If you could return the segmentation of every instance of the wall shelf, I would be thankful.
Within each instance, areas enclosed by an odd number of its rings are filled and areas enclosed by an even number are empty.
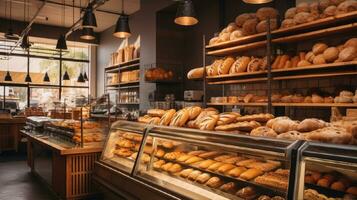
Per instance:
[[[357,107],[357,103],[272,103],[272,106],[277,107]],[[262,106],[264,107],[268,105],[268,103],[245,103],[241,102],[239,103],[207,103],[207,105],[212,106],[245,106],[247,107],[252,106],[257,107]]]

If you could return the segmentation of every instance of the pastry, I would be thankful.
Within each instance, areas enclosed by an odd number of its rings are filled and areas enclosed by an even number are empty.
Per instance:
[[[291,7],[293,8],[289,8],[285,13],[285,19],[293,19],[296,14],[297,11],[295,7]]]
[[[313,64],[317,65],[322,64],[326,64],[326,61],[323,55],[324,54],[320,54],[316,56],[315,57],[313,60]]]
[[[196,119],[197,116],[201,113],[202,109],[201,107],[197,106],[194,106],[186,108],[189,112],[189,120],[193,120]]]
[[[226,31],[230,33],[231,33],[237,29],[238,29],[237,25],[234,23],[229,23],[227,27],[226,26]]]
[[[209,115],[211,116],[207,116],[201,119],[197,122],[197,125],[200,130],[214,130],[214,128],[219,118],[219,116],[217,115]]]
[[[144,115],[146,116],[142,116],[138,118],[138,122],[145,123],[149,123],[149,121],[153,118],[148,115]]]
[[[246,21],[250,19],[255,19],[256,17],[255,13],[245,13],[243,14],[242,14],[238,16],[235,18],[235,22],[237,26],[242,27],[245,22]]]
[[[214,160],[220,162],[222,162],[235,156],[229,155],[220,155],[222,156],[215,157]]]
[[[252,163],[249,165],[248,164],[248,168],[254,168],[262,171],[267,172],[274,170],[282,165],[281,164],[281,163],[277,161],[270,161],[266,162],[262,162]]]
[[[220,125],[222,125],[229,124],[235,122],[238,114],[237,113],[229,112],[225,112],[227,113],[223,113],[219,114],[219,118],[217,122],[218,127]]]
[[[221,154],[220,152],[216,151],[208,151],[210,152],[203,153],[198,156],[205,159],[217,156]]]
[[[236,131],[234,130],[249,132],[255,128],[259,127],[260,125],[259,123],[254,121],[249,121],[251,122],[239,122],[226,125],[216,126],[215,129],[217,131]]]
[[[219,66],[218,70],[218,74],[221,75],[228,74],[229,71],[232,65],[235,61],[235,59],[233,57],[229,56],[225,58],[223,63]]]
[[[170,168],[175,164],[170,162],[169,163],[163,164],[161,167],[162,170],[166,171],[170,170],[168,169]]]
[[[205,68],[201,67],[199,68],[195,68],[190,70],[187,74],[187,78],[190,79],[198,79],[203,77],[204,69]]]
[[[230,40],[230,33],[225,32],[221,32],[223,33],[219,35],[219,40],[223,42],[225,42]]]
[[[249,19],[244,22],[243,27],[242,25],[244,35],[251,35],[256,34],[256,27],[258,23],[258,19],[254,18],[253,19]]]
[[[219,189],[225,192],[230,193],[234,193],[237,189],[237,187],[235,183],[233,182],[229,182],[225,184],[220,187]]]
[[[219,43],[220,41],[219,37],[213,37],[211,40],[210,38],[209,45],[213,45]],[[192,70],[191,69],[191,71],[192,71]],[[189,77],[189,79],[190,79],[190,78]]]
[[[176,161],[180,162],[184,162],[189,159],[195,156],[192,155],[182,154],[180,156],[176,158]]]
[[[309,118],[311,119],[306,119],[299,123],[299,125],[297,127],[297,131],[304,132],[308,132],[323,128],[327,126],[327,123],[321,120],[314,118]]]
[[[330,187],[331,189],[344,192],[346,190],[346,186],[343,182],[339,181],[335,181],[337,182],[332,183]]]
[[[278,11],[273,8],[269,7],[263,7],[259,9],[258,9],[256,13],[257,18],[261,21],[265,20],[269,19],[267,18],[273,19],[277,18],[278,14]]]
[[[117,149],[113,151],[113,155],[114,154],[120,157],[130,157],[134,152],[128,149],[124,148],[119,148],[121,149]]]
[[[195,150],[197,151],[192,151],[188,153],[188,155],[199,156],[201,154],[206,152],[207,151],[199,150]]]
[[[202,174],[202,172],[198,170],[195,170],[193,171],[189,174],[187,178],[190,180],[192,180],[192,181],[196,180],[197,177]]]
[[[256,159],[245,159],[247,160],[243,160],[236,163],[237,166],[246,167],[250,164],[259,161]]]
[[[253,187],[249,186],[243,188],[238,191],[237,191],[236,195],[241,198],[249,200],[254,199],[257,195],[257,193]]]
[[[266,31],[268,31],[268,23],[265,19],[264,21],[261,21],[257,24],[256,29],[258,33],[268,32]],[[270,30],[272,31],[277,29],[278,28],[277,19],[271,19],[270,22]]]
[[[165,114],[165,110],[159,109],[149,109],[147,112],[148,115],[152,117],[161,117]]]
[[[243,172],[247,170],[245,167],[236,167],[232,169],[225,174],[228,174],[229,176],[238,177],[243,173]]]
[[[183,163],[187,164],[191,164],[204,160],[202,158],[195,156],[194,156],[190,158]]]
[[[156,157],[160,158],[164,156],[165,155],[165,151],[164,151],[161,149],[157,149],[156,153],[155,154]]]
[[[180,152],[169,152],[171,153],[166,153],[164,156],[165,159],[170,160],[175,160],[183,154]]]
[[[173,164],[168,170],[168,172],[173,173],[177,173],[181,171],[182,171],[182,169],[181,165],[177,164]]]
[[[196,182],[201,183],[199,184],[203,184],[208,181],[211,177],[211,175],[207,173],[203,173],[201,174],[196,178]]]
[[[288,186],[288,176],[287,176],[273,172],[269,172],[265,174],[254,179],[256,180],[253,180],[257,183],[268,186],[281,189],[287,190]]]
[[[243,98],[244,103],[248,103],[251,102],[252,98],[253,100],[254,95],[252,94],[247,94],[244,98],[244,100]]]
[[[170,149],[174,147],[174,143],[171,141],[163,141],[159,142],[162,143],[160,145],[165,148]]]
[[[160,169],[163,164],[164,166],[165,162],[164,160],[159,160],[153,163],[153,168],[156,169]]]
[[[199,163],[198,167],[202,169],[206,169],[211,165],[216,162],[216,161],[208,159],[208,160],[203,161],[200,163]]]
[[[238,58],[237,59],[232,65],[229,72],[231,74],[246,72],[247,70],[248,65],[250,62],[251,58],[247,56],[243,56]]]
[[[313,51],[314,55],[318,55],[323,53],[328,47],[325,43],[316,43],[312,48],[312,53]]]
[[[182,170],[180,173],[180,176],[184,178],[186,178],[195,170],[191,168],[187,168],[189,169]]]
[[[328,188],[330,186],[331,182],[330,180],[323,178],[319,180],[318,179],[317,185],[323,187],[327,187]]]
[[[215,171],[221,166],[225,164],[226,163],[221,162],[218,162],[214,163],[207,168],[207,169],[211,171]]]
[[[277,133],[272,129],[268,127],[262,126],[263,127],[259,127],[252,130],[250,134],[252,136],[269,137],[275,138],[277,135]]]
[[[297,131],[289,131],[278,135],[277,138],[280,139],[296,140],[305,140],[305,136],[304,134]]]
[[[354,47],[351,46],[344,48],[339,54],[338,60],[342,61],[340,62],[345,62],[354,60],[357,56],[357,47]]]
[[[234,168],[235,168],[235,165],[231,164],[225,164],[221,166],[217,169],[217,172],[225,174],[223,173],[225,173]]]
[[[246,159],[245,157],[241,156],[234,156],[229,158],[228,158],[222,161],[222,162],[230,164],[234,164],[235,163],[243,160]]]
[[[207,185],[209,187],[213,188],[217,188],[223,185],[225,183],[218,177],[213,177],[211,178],[207,181],[205,185]]]
[[[174,114],[174,115],[170,123],[170,126],[174,126],[181,127],[188,121],[190,116],[189,115],[189,111],[186,109],[182,109],[180,110]]]

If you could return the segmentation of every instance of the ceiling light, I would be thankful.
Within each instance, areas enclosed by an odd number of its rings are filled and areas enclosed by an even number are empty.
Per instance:
[[[21,48],[26,49],[30,48],[31,44],[30,45],[28,34],[25,34],[20,45]]]
[[[112,34],[116,37],[121,38],[127,38],[131,36],[131,34],[129,24],[129,16],[124,14],[122,14],[117,21],[115,29],[115,32]]]
[[[92,7],[87,7],[84,14],[82,23],[82,27],[85,28],[92,28],[97,27],[96,18],[93,12],[93,11]]]
[[[85,71],[83,76],[86,81],[88,81],[88,77],[86,72]]]
[[[86,40],[91,40],[95,39],[94,32],[92,28],[83,28],[82,30],[82,34],[81,34],[80,38]]]
[[[84,77],[82,73],[80,73],[78,77],[77,82],[84,83],[85,81]]]
[[[61,34],[57,42],[56,49],[68,50],[67,49],[67,47],[65,35]]]
[[[243,2],[250,4],[262,4],[271,2],[274,0],[243,0]]]
[[[7,71],[6,75],[4,80],[7,81],[12,81],[12,79],[11,75],[9,71]]]
[[[67,71],[66,70],[63,76],[63,80],[70,80],[70,79],[69,75]]]
[[[32,80],[29,73],[28,75],[27,73],[25,80],[25,82],[29,82],[28,83],[32,82]]]
[[[11,40],[18,40],[19,39],[19,35],[14,33],[13,34],[13,29],[11,28],[9,28],[7,32],[6,34],[5,32],[5,38]]]
[[[197,20],[196,16],[193,3],[192,0],[184,0],[179,3],[176,15],[175,22],[177,24],[184,26],[190,26],[194,25],[198,23],[198,18]]]
[[[50,79],[47,72],[46,71],[44,78],[43,77],[43,82],[50,82]]]

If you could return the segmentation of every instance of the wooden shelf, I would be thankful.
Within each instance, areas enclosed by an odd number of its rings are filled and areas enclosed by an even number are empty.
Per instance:
[[[122,68],[129,65],[133,65],[138,63],[140,62],[140,58],[136,58],[138,59],[135,59],[125,62],[110,66],[106,67],[105,70],[106,71],[111,70],[109,71],[114,70],[117,68]]]
[[[272,106],[279,107],[357,107],[357,103],[272,103]],[[266,106],[269,104],[267,103],[245,103],[241,102],[239,103],[207,103],[207,105],[212,106],[247,106],[245,107],[254,106],[256,107],[261,106]]]
[[[119,102],[116,104],[121,105],[140,105],[140,103],[134,103],[136,102],[130,103],[123,103]]]
[[[106,87],[116,87],[120,85],[118,84],[108,84],[110,85],[106,85]]]
[[[124,82],[117,84],[121,86],[127,85],[138,84],[141,82],[139,81],[132,81],[130,82]]]
[[[249,35],[251,36],[246,36],[239,38],[235,40],[228,41],[219,43],[217,44],[212,45],[208,45],[207,44],[206,49],[219,49],[227,47],[235,46],[237,45],[244,44],[252,42],[255,42],[261,40],[265,40],[266,38],[266,33],[258,33],[260,34]]]
[[[260,42],[255,42],[238,46],[231,47],[217,50],[214,50],[207,52],[207,55],[214,56],[222,56],[234,54],[244,52],[246,51],[255,49],[260,48],[266,46],[267,42],[265,41],[258,41]]]

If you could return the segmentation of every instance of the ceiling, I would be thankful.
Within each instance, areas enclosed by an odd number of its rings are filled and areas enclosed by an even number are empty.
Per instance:
[[[63,17],[63,6],[55,3],[72,5],[74,1],[70,0],[47,0],[46,4],[37,17],[35,23],[49,25],[59,26],[66,27],[70,27],[73,23],[73,8],[69,6],[65,6],[64,12],[65,20]],[[44,1],[39,0],[0,0],[0,18],[10,18],[10,1],[12,5],[12,19],[22,21],[24,20],[24,1],[27,9],[29,5],[29,16],[26,21],[29,21],[35,14],[43,2]],[[95,12],[98,27],[94,29],[97,32],[101,32],[105,30],[115,24],[117,19],[119,15],[113,13],[121,13],[122,7],[122,0],[107,0],[104,5],[100,6]],[[140,0],[124,0],[124,8],[125,14],[132,14],[140,9]],[[89,0],[74,0],[76,6],[85,7]],[[74,8],[74,20],[75,22],[79,19],[80,15],[80,8]],[[101,12],[102,11],[107,11],[111,13]]]

